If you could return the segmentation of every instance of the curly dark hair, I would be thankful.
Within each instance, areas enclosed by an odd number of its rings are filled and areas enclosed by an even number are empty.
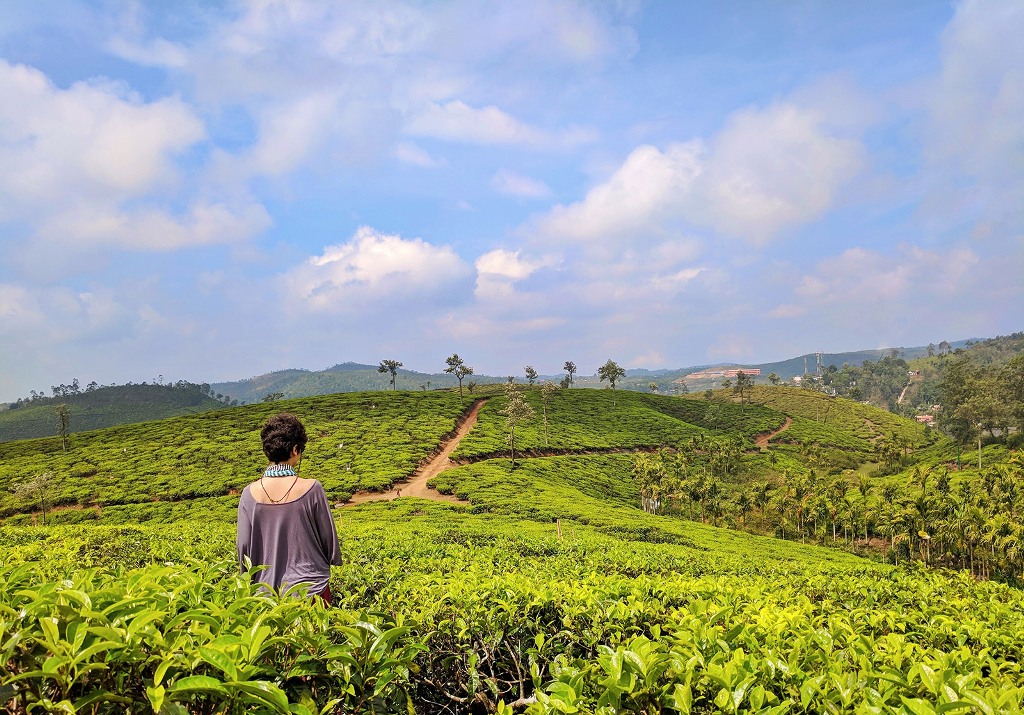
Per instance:
[[[261,438],[264,452],[271,462],[278,463],[287,461],[292,455],[293,448],[297,446],[299,453],[303,452],[307,443],[307,435],[304,425],[295,415],[288,413],[281,413],[269,418],[261,431]]]

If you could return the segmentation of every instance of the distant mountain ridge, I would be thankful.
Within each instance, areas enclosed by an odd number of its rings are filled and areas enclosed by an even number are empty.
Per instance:
[[[307,397],[338,392],[390,389],[390,375],[378,372],[378,366],[345,361],[320,371],[293,369],[277,371],[244,380],[214,383],[210,386],[216,391],[245,403],[257,402],[272,394],[283,393],[284,398]],[[647,390],[653,381],[662,392],[672,392],[677,381],[692,373],[713,368],[760,368],[762,381],[773,371],[784,381],[816,370],[817,353],[810,353],[782,361],[767,363],[726,363],[708,364],[675,369],[653,369],[639,368],[627,369],[625,377],[616,385],[622,389]],[[918,346],[819,354],[823,366],[848,364],[860,366],[865,360],[875,362],[894,351],[907,360],[928,355],[928,346]],[[433,389],[458,386],[458,382],[453,376],[443,373],[425,373],[401,369],[397,373],[396,388],[402,390]],[[601,387],[605,385],[592,373],[576,373],[573,384],[579,387]],[[471,381],[481,384],[503,383],[508,376],[472,375],[464,380],[464,385]],[[560,381],[565,373],[539,375],[539,380]],[[974,341],[969,339],[950,343],[950,349],[964,346]],[[518,382],[525,382],[525,377],[521,373],[514,376]]]
[[[378,366],[345,361],[320,371],[292,369],[277,371],[243,380],[210,384],[214,390],[245,403],[260,402],[269,395],[282,392],[284,398],[309,397],[340,392],[368,391],[390,389],[390,374],[379,372]],[[431,374],[399,369],[396,378],[396,390],[422,390],[457,387],[459,381],[453,376],[442,372]],[[508,378],[482,375],[473,375],[464,379],[463,385],[473,382],[480,384],[503,382]]]
[[[330,393],[385,390],[390,388],[390,374],[379,372],[377,365],[350,362],[339,363],[320,371],[297,368],[276,371],[242,380],[199,385],[181,382],[176,390],[170,385],[114,385],[67,396],[19,401],[19,405],[0,405],[0,442],[56,435],[56,422],[52,405],[67,401],[71,409],[70,433],[117,425],[154,420],[190,413],[225,408],[232,404],[262,402],[267,396],[278,398],[310,397]],[[618,389],[649,391],[652,387],[663,394],[673,394],[718,386],[721,380],[684,381],[688,374],[713,368],[747,368],[760,370],[759,382],[764,383],[772,372],[785,381],[817,368],[817,354],[811,353],[781,361],[765,363],[725,363],[698,365],[679,369],[630,368],[617,384]],[[864,361],[876,361],[894,352],[905,360],[926,357],[935,345],[820,354],[822,366],[850,364],[859,367]],[[400,390],[431,390],[457,387],[459,383],[454,376],[442,372],[430,373],[399,369],[395,386]],[[599,388],[608,386],[593,373],[581,374],[574,375],[574,387]],[[470,375],[462,385],[504,383],[508,376]],[[950,350],[995,340],[969,339],[946,344]],[[539,380],[561,381],[565,373],[539,375]],[[526,382],[521,373],[514,376],[519,383]]]

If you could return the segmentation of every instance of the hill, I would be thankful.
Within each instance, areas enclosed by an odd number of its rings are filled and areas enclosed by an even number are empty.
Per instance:
[[[56,433],[56,421],[51,410],[18,408],[55,405],[73,396],[75,404],[70,429],[75,432],[220,408],[225,404],[243,404],[345,392],[353,392],[390,389],[390,376],[373,365],[347,362],[319,371],[292,368],[242,380],[200,385],[180,381],[170,386],[199,392],[188,399],[141,385],[98,387],[93,383],[83,392],[76,385],[53,388],[61,396],[50,399],[36,394],[8,405],[0,405],[0,441],[38,437]],[[854,381],[847,373],[856,373],[860,364],[892,359],[921,361],[937,351],[934,345],[920,347],[806,355],[779,362],[743,365],[705,365],[676,369],[629,369],[618,384],[619,389],[671,395],[720,387],[721,379],[687,379],[692,373],[712,369],[744,368],[760,370],[759,383],[774,372],[783,382],[803,375],[805,368],[814,371],[820,356],[829,388],[845,379],[847,383]],[[894,387],[889,385],[868,395],[874,404],[908,415],[920,413],[924,407],[937,403],[937,367],[929,362],[917,367],[924,377],[915,378],[904,392],[905,381]],[[428,373],[399,369],[395,388],[409,390],[452,389],[459,384],[454,376],[444,373]],[[985,350],[989,360],[994,359],[993,343],[1000,344],[1001,338],[982,341],[960,341],[940,344],[943,351],[971,349]],[[471,391],[478,385],[505,383],[507,376],[471,375],[463,383]],[[575,374],[574,387],[601,388],[607,386],[594,374]],[[561,382],[564,374],[539,375],[540,381]],[[835,366],[848,366],[835,381],[828,380]],[[864,399],[858,394],[839,393],[854,399]]]
[[[290,369],[237,381],[212,383],[213,389],[243,403],[259,402],[269,395],[280,393],[286,398],[313,396],[335,392],[379,390],[390,389],[389,375],[380,373],[375,365],[347,362],[319,371]],[[682,368],[652,370],[641,368],[630,368],[618,384],[621,389],[647,392],[653,382],[662,394],[680,393],[680,382],[690,374],[713,368],[755,368],[761,371],[761,382],[773,371],[784,381],[801,376],[807,371],[814,372],[819,357],[823,366],[861,365],[864,361],[875,362],[888,355],[897,355],[904,359],[913,359],[934,352],[934,346],[912,347],[801,355],[784,361],[744,365],[730,364],[701,365]],[[453,376],[445,373],[426,373],[399,369],[395,387],[406,390],[447,388],[457,386],[458,382]],[[587,388],[602,388],[606,386],[594,374],[576,373],[573,386]],[[504,383],[508,376],[473,375],[467,380],[480,384]],[[695,390],[718,386],[720,379],[686,381],[689,389]],[[563,373],[539,375],[541,381],[560,382]],[[970,339],[947,344],[950,350],[973,344]],[[522,382],[522,375],[515,375]]]
[[[240,381],[213,383],[211,388],[243,403],[260,402],[268,396],[278,394],[283,398],[307,397],[342,392],[354,392],[391,389],[389,374],[379,372],[378,366],[347,362],[320,371],[298,370],[294,369],[274,372]],[[395,388],[401,390],[425,390],[458,387],[458,381],[453,375],[442,373],[431,374],[399,369],[396,378]],[[472,375],[463,383],[488,384],[504,382],[506,378],[481,375]]]
[[[208,387],[185,382],[168,384],[134,384],[88,388],[84,391],[77,390],[77,383],[72,390],[63,390],[59,396],[19,401],[0,413],[0,442],[50,436],[58,433],[58,422],[53,409],[60,404],[67,405],[69,412],[69,433],[74,434],[127,423],[144,422],[223,408],[227,404],[208,393]]]
[[[965,468],[943,483],[938,467],[956,456],[953,444],[915,423],[858,403],[794,387],[757,387],[742,403],[723,389],[698,400],[610,390],[523,391],[537,416],[517,428],[518,465],[509,463],[504,393],[487,390],[476,424],[457,447],[451,467],[432,480],[438,489],[460,496],[458,504],[404,496],[335,509],[345,564],[331,572],[336,609],[261,593],[236,573],[233,521],[238,489],[259,474],[258,428],[270,413],[284,408],[302,416],[310,435],[302,473],[320,478],[339,503],[361,489],[385,492],[415,473],[471,406],[449,390],[349,393],[251,405],[80,434],[66,454],[54,438],[0,444],[0,629],[0,697],[8,710],[123,712],[137,703],[156,712],[394,713],[735,712],[1016,712],[1024,703],[1020,676],[1024,603],[1020,590],[963,574],[907,566],[907,559],[936,562],[939,545],[976,572],[1012,577],[1022,566],[1007,545],[1020,535],[1021,491],[1010,497],[1002,478],[1020,479],[1020,459],[992,445],[983,454],[988,471]],[[989,527],[956,530],[958,503],[981,509],[985,500],[1010,518],[990,529],[996,540],[978,542]],[[769,499],[742,509],[742,495],[760,484],[774,485]],[[847,553],[873,544],[890,565]],[[766,527],[787,540],[742,533],[745,527]],[[898,458],[877,448],[899,438]]]

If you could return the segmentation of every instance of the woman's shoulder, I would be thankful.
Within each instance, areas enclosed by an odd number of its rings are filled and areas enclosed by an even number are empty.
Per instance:
[[[304,493],[311,493],[309,492],[325,494],[325,490],[321,483],[316,478],[302,478]]]

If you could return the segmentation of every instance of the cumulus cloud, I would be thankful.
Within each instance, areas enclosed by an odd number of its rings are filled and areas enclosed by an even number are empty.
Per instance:
[[[321,255],[313,257],[283,275],[283,283],[302,307],[318,312],[345,313],[372,308],[375,302],[389,304],[399,301],[419,301],[413,308],[421,308],[428,304],[446,303],[459,299],[459,290],[471,272],[469,267],[450,247],[433,245],[419,238],[407,239],[362,226],[348,242],[326,247]]]
[[[301,2],[247,3],[204,15],[205,29],[187,45],[145,35],[134,13],[124,13],[122,24],[107,43],[107,50],[129,61],[172,68],[191,78],[198,101],[207,108],[241,110],[254,125],[254,145],[242,148],[225,173],[242,180],[247,176],[281,176],[305,162],[328,159],[335,165],[354,165],[388,154],[402,135],[473,144],[518,145],[549,149],[575,146],[595,139],[593,130],[572,127],[540,128],[515,115],[523,109],[522,86],[515,93],[494,79],[504,70],[513,84],[540,67],[556,71],[582,69],[611,56],[629,54],[635,40],[621,8],[599,10],[582,3],[501,2],[477,9],[470,5],[423,7],[407,3],[329,3]],[[431,165],[424,153],[402,143],[396,153],[401,160],[423,166]]]
[[[699,152],[694,144],[675,144],[663,151],[648,145],[637,147],[607,181],[591,189],[583,200],[569,205],[558,205],[538,221],[537,231],[541,236],[574,241],[590,241],[605,238],[630,236],[632,240],[640,240],[652,232],[660,232],[664,224],[678,212],[678,202],[688,194],[701,169]]]
[[[822,129],[820,116],[790,104],[777,104],[765,109],[747,109],[734,114],[710,145],[695,204],[691,208],[697,220],[724,232],[761,245],[785,228],[813,221],[833,207],[839,187],[860,169],[863,161],[861,145],[854,140],[828,134]]]
[[[79,82],[64,90],[55,87],[41,71],[21,65],[12,65],[0,59],[0,94],[6,98],[0,106],[0,162],[6,168],[0,176],[0,194],[7,197],[2,210],[8,217],[34,214],[41,205],[56,205],[79,197],[92,200],[120,200],[140,196],[157,186],[172,183],[178,175],[174,157],[205,138],[203,123],[179,98],[170,97],[147,103],[116,85]]]
[[[491,180],[491,184],[499,193],[526,198],[547,198],[552,192],[545,182],[502,168]]]
[[[723,129],[708,142],[697,140],[669,145],[664,151],[646,144],[636,148],[608,180],[591,189],[581,202],[555,207],[532,228],[540,237],[574,241],[621,240],[636,242],[674,232],[680,221],[709,227],[761,246],[787,228],[815,220],[835,204],[838,189],[860,169],[863,157],[858,141],[828,134],[815,112],[781,102],[763,109],[746,108],[732,115]]]
[[[103,247],[136,250],[173,250],[181,247],[243,241],[267,228],[271,221],[263,206],[241,195],[226,200],[198,195],[194,187],[184,187],[181,156],[206,139],[205,128],[194,109],[175,96],[146,102],[116,83],[78,82],[65,89],[57,88],[40,70],[0,60],[0,91],[8,100],[0,105],[0,162],[6,169],[0,176],[0,220],[18,224],[30,241],[11,259],[31,268],[41,257],[51,270],[65,257],[68,270],[75,261],[73,254]],[[71,251],[50,260],[54,244]]]
[[[534,260],[521,257],[521,251],[514,252],[503,249],[495,249],[480,256],[475,263],[477,278],[475,296],[481,300],[492,300],[506,298],[514,294],[514,284],[527,278],[539,269],[553,264],[556,260],[550,257]]]

